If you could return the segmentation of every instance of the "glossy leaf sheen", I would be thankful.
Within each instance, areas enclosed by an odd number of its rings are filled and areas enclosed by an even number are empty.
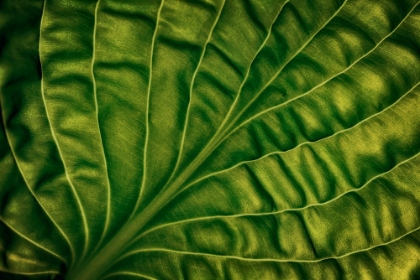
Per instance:
[[[231,0],[126,0],[5,0],[0,2],[0,93],[2,125],[0,135],[0,279],[218,279],[418,279],[420,275],[420,8],[418,0]]]

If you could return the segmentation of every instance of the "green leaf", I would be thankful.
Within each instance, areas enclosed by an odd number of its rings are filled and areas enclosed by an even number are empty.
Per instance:
[[[345,279],[418,279],[420,272],[420,4],[412,0],[147,0],[143,1],[89,0],[2,0],[0,4],[0,101],[1,106],[0,161],[0,279]]]

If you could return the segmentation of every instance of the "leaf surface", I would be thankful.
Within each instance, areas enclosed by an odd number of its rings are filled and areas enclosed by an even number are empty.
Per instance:
[[[420,6],[418,1],[315,0],[178,1],[52,0],[5,0],[0,3],[0,99],[1,103],[0,162],[0,276],[5,279],[201,279],[414,279],[420,277],[420,171]]]

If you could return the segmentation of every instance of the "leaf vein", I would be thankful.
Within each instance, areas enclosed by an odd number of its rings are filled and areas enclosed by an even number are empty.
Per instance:
[[[20,275],[29,276],[42,275],[47,274],[62,275],[59,271],[55,271],[51,270],[52,271],[33,272],[25,272],[17,271],[6,269],[0,267],[0,271],[11,274]]]
[[[285,259],[263,258],[246,258],[238,256],[230,255],[220,255],[216,254],[185,251],[176,250],[161,248],[157,248],[141,249],[132,251],[127,253],[119,259],[121,260],[135,254],[138,254],[150,252],[162,252],[178,254],[186,254],[207,257],[222,258],[235,259],[243,261],[256,262],[266,262],[289,263],[318,263],[323,261],[334,260],[345,258],[358,253],[368,252],[374,249],[387,246],[400,240],[403,238],[412,234],[419,230],[420,230],[420,226],[403,234],[389,241],[378,244],[365,248],[357,250],[352,251],[345,254],[336,256],[332,256],[310,260],[306,259]]]
[[[100,279],[105,279],[113,276],[120,275],[127,275],[131,276],[140,277],[152,280],[157,280],[156,278],[150,277],[146,275],[138,273],[136,273],[129,271],[118,271],[106,275],[102,278]]]
[[[328,25],[336,16],[342,9],[344,7],[348,0],[344,0],[340,6],[326,22],[315,32],[309,38],[292,56],[288,59],[270,79],[253,97],[244,107],[238,114],[231,122],[231,124],[226,127],[225,131],[229,130],[239,118],[246,110],[261,94],[282,72],[287,65],[299,54],[303,51],[310,42],[318,35],[320,31],[324,29],[326,25]],[[221,137],[223,139],[214,145],[213,149],[219,146],[225,137]],[[240,95],[240,92],[237,94]],[[227,134],[230,135],[230,133]]]
[[[103,140],[100,126],[99,121],[99,108],[97,96],[97,88],[95,76],[94,71],[94,67],[96,56],[96,46],[97,26],[99,5],[101,0],[98,0],[95,7],[94,16],[94,26],[92,40],[93,40],[92,49],[93,47],[92,54],[91,69],[91,73],[93,85],[93,92],[94,96],[95,108],[96,119],[98,130],[100,142],[102,146],[101,150],[103,158],[104,165],[105,171],[105,175],[107,182],[107,199],[106,218],[103,231],[101,236],[98,242],[98,246],[101,244],[109,227],[110,219],[111,211],[110,213],[111,207],[111,184],[109,178],[108,170],[107,161],[104,149],[104,144]]]
[[[66,264],[67,264],[67,261],[61,256],[58,253],[54,252],[33,240],[24,234],[20,232],[15,228],[8,223],[4,218],[0,216],[0,221],[4,224],[11,230],[19,236],[24,239],[31,243],[37,247],[60,259],[61,260]]]
[[[224,137],[219,141],[222,142],[225,140],[236,131],[241,127],[255,119],[273,110],[277,109],[286,105],[294,101],[304,97],[319,88],[323,86],[335,78],[345,73],[349,70],[360,61],[374,51],[388,38],[399,28],[412,13],[420,2],[418,2],[409,12],[402,20],[388,35],[383,38],[369,51],[357,59],[346,68],[336,74],[331,76],[331,77],[307,91],[300,95],[286,101],[286,102],[270,107],[247,119],[237,126]]]
[[[145,142],[143,154],[143,174],[142,181],[138,198],[135,206],[130,216],[129,221],[133,216],[139,206],[141,197],[145,187],[147,170],[146,167],[147,152],[149,137],[149,121],[150,99],[151,90],[153,67],[153,62],[155,43],[158,31],[159,23],[161,14],[164,4],[165,0],[161,0],[161,2],[157,13],[156,24],[152,39],[151,49],[150,53],[149,72],[149,76],[147,92],[147,102],[145,128],[146,128],[145,137]]]
[[[10,151],[20,175],[25,183],[28,190],[37,203],[41,208],[63,237],[68,244],[71,252],[72,259],[74,259],[75,253],[74,249],[71,243],[69,238],[63,230],[50,215],[48,212],[39,200],[28,182],[20,165],[8,133],[6,123],[6,117],[3,110],[1,110],[3,114],[2,115],[3,125],[6,139],[10,148]],[[46,2],[47,0],[43,1],[43,8],[41,18],[41,25],[42,21],[44,15]],[[0,103],[3,106],[4,103],[2,94],[0,94]]]
[[[224,7],[227,0],[223,0],[221,7],[212,26],[207,39],[204,45],[199,61],[195,70],[193,74],[192,79],[190,84],[189,93],[190,98],[189,101],[187,108],[186,115],[186,119],[184,125],[178,156],[177,161],[171,175],[168,180],[169,183],[177,170],[179,166],[184,146],[186,134],[187,126],[189,119],[189,115],[191,104],[191,100],[193,92],[193,88],[196,77],[199,69],[203,60],[206,50],[207,46],[211,39],[214,30],[221,16]]]
[[[319,139],[315,141],[306,141],[301,143],[294,147],[287,150],[282,151],[278,151],[272,152],[258,158],[250,160],[240,162],[228,168],[211,173],[196,180],[189,184],[178,193],[180,193],[186,190],[196,184],[210,177],[216,176],[223,173],[232,171],[234,169],[242,165],[247,164],[258,161],[270,156],[274,155],[278,155],[292,151],[299,148],[303,146],[312,145],[318,142],[321,142],[356,128],[361,125],[391,109],[407,96],[411,92],[417,88],[420,84],[420,82],[418,82],[398,99],[393,103],[389,106],[380,111],[379,111],[360,121],[355,125],[336,132],[331,135]]]
[[[42,70],[42,46],[41,42],[42,38],[42,25],[44,20],[44,16],[46,11],[46,6],[47,0],[45,0],[44,3],[40,26],[39,43],[39,47],[41,70],[41,94],[44,105],[46,115],[52,137],[55,143],[57,148],[58,154],[62,162],[65,173],[66,178],[68,182],[76,200],[78,207],[80,211],[85,235],[84,246],[82,255],[86,254],[89,243],[89,228],[87,224],[87,220],[83,205],[82,204],[78,194],[70,178],[60,146],[56,135],[51,123],[51,117],[49,116],[48,109],[46,101],[44,85],[44,73]]]
[[[331,203],[349,194],[353,193],[357,193],[366,188],[369,184],[378,179],[398,168],[403,165],[408,163],[412,160],[420,155],[420,151],[414,155],[400,162],[394,166],[390,169],[377,175],[376,175],[367,181],[361,186],[344,192],[337,196],[331,199],[324,202],[319,202],[308,204],[303,207],[293,208],[284,209],[279,211],[258,213],[245,213],[229,215],[219,215],[202,217],[196,218],[192,218],[168,223],[154,227],[144,232],[136,238],[138,240],[150,233],[157,230],[167,227],[180,224],[216,219],[230,219],[246,217],[255,217],[277,215],[290,212],[300,212],[306,209],[316,207],[322,207]]]

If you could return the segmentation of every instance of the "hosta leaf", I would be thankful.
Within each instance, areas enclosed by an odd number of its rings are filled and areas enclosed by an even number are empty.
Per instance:
[[[416,279],[420,277],[420,24],[420,4],[413,0],[263,0],[149,0],[145,1],[85,0],[5,0],[0,2],[0,102],[1,106],[0,161],[0,279]]]

